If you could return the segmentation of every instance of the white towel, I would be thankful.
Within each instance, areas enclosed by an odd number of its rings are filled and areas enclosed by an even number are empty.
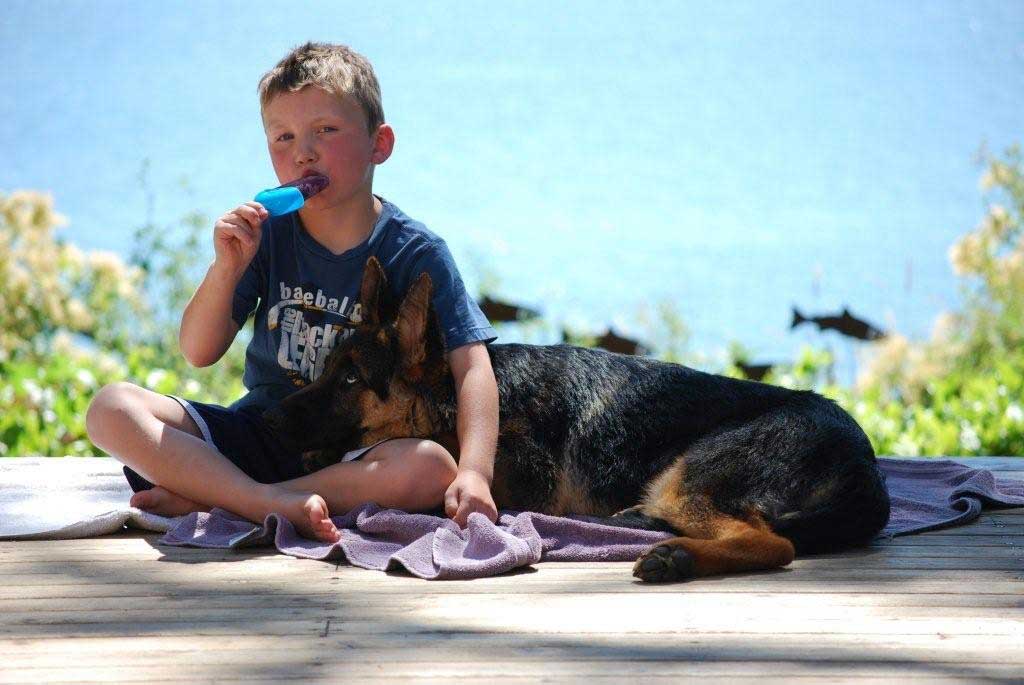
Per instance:
[[[176,519],[159,516],[128,506],[132,492],[117,461],[109,457],[97,458],[66,457],[62,458],[12,457],[0,459],[0,540],[33,539],[66,539],[91,537],[117,532],[127,526],[165,533],[174,523]]]

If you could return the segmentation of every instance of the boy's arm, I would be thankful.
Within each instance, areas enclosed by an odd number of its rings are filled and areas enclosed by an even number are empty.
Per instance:
[[[268,217],[266,209],[257,202],[248,202],[223,215],[216,223],[214,229],[215,260],[210,266],[204,279],[185,308],[179,332],[179,345],[187,361],[195,367],[209,366],[221,358],[232,342],[240,327],[232,317],[232,306],[236,287],[259,248],[261,235],[261,222]]]
[[[223,271],[215,261],[209,268],[206,275],[184,310],[179,333],[179,345],[186,360],[195,367],[205,367],[213,364],[222,357],[239,331],[239,327],[232,317],[233,295],[239,279],[231,273]]]
[[[493,522],[497,520],[497,510],[490,491],[498,431],[498,391],[485,343],[473,343],[456,348],[449,353],[449,361],[455,383],[457,402],[457,428],[460,456],[457,476],[445,494],[445,512],[461,526],[465,526],[470,512],[480,512]]]

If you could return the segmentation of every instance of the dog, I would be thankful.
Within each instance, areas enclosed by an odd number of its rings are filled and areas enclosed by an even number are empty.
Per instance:
[[[655,545],[638,559],[632,573],[644,582],[677,581],[694,577],[784,567],[798,555],[835,550],[868,543],[889,519],[889,497],[869,440],[853,418],[833,402],[817,394],[706,373],[677,364],[567,345],[491,344],[488,348],[499,391],[500,418],[492,494],[499,509],[596,516],[613,525],[674,531],[678,536]],[[338,461],[346,451],[396,436],[435,439],[457,456],[455,389],[431,302],[432,284],[427,273],[419,276],[396,308],[379,261],[370,257],[361,283],[362,323],[329,353],[322,376],[265,414],[299,449],[309,471]]]

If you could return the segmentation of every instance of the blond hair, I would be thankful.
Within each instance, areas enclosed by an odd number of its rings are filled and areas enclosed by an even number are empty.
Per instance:
[[[258,90],[262,112],[274,97],[287,92],[296,92],[309,85],[314,85],[339,98],[346,96],[353,97],[363,110],[367,120],[368,130],[372,135],[384,121],[384,116],[379,85],[371,63],[363,56],[345,45],[309,42],[295,48],[272,69],[260,79]]]

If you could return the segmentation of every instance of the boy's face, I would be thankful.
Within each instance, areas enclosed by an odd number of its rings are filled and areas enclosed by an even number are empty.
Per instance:
[[[343,204],[362,193],[369,193],[372,187],[373,167],[389,158],[394,136],[387,125],[382,125],[372,134],[368,132],[365,114],[354,98],[346,96],[340,99],[315,86],[308,86],[298,91],[278,95],[265,106],[263,117],[272,164],[279,180],[284,183],[314,172],[327,175],[331,185],[308,201],[308,208],[323,209]]]

